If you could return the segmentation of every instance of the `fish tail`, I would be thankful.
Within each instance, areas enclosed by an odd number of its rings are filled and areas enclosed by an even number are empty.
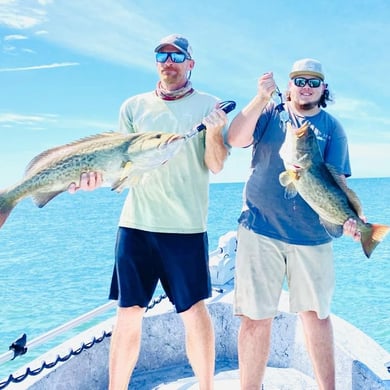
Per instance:
[[[8,217],[12,211],[15,205],[9,202],[8,198],[4,192],[0,192],[0,229],[6,221]]]
[[[384,238],[388,234],[390,230],[390,226],[383,225],[379,224],[366,224],[368,227],[368,229],[364,229],[361,233],[361,244],[364,252],[367,258],[369,258],[376,247]]]

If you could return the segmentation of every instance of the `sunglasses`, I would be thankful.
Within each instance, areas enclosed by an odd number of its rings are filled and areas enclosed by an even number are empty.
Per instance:
[[[156,61],[160,63],[164,63],[170,58],[172,62],[177,63],[183,63],[186,59],[190,59],[189,58],[186,54],[182,53],[174,52],[157,52],[156,55]]]
[[[307,83],[311,88],[317,88],[321,85],[322,81],[321,79],[315,78],[307,79],[302,77],[298,77],[293,79],[294,83],[295,86],[300,87],[305,87]]]

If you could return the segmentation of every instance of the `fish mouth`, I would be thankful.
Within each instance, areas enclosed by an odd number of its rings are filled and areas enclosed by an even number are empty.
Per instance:
[[[302,164],[300,163],[301,161],[306,159],[307,158],[307,154],[304,155],[298,159],[290,162],[287,162],[289,169],[296,171],[300,171],[305,169],[305,164]]]
[[[294,163],[288,163],[285,165],[287,170],[292,170],[290,171],[298,172],[303,170],[303,167],[300,165],[298,165]]]

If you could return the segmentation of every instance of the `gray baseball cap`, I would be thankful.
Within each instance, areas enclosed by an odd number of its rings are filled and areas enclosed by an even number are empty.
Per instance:
[[[155,53],[160,51],[162,47],[169,45],[173,46],[188,57],[189,58],[193,57],[192,56],[192,49],[187,39],[184,37],[178,34],[172,34],[168,36],[163,38],[155,49]]]
[[[292,69],[289,75],[290,79],[294,78],[301,75],[311,75],[319,78],[323,81],[325,77],[323,72],[321,63],[314,59],[310,58],[306,58],[297,61],[293,64]]]

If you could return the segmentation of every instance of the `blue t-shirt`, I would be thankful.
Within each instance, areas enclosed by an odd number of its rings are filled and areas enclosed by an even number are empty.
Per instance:
[[[299,245],[317,245],[330,242],[331,238],[319,221],[319,217],[302,198],[298,195],[291,199],[285,199],[285,189],[279,182],[279,175],[285,168],[279,152],[285,138],[284,128],[274,104],[270,103],[259,117],[254,133],[252,160],[252,172],[245,186],[244,193],[244,208],[239,219],[241,224],[257,233],[289,243]],[[335,167],[336,171],[347,177],[351,175],[346,134],[338,121],[322,109],[318,114],[308,117],[300,117],[289,111],[290,119],[295,126],[300,126],[306,119],[314,127],[320,149],[325,162]]]

